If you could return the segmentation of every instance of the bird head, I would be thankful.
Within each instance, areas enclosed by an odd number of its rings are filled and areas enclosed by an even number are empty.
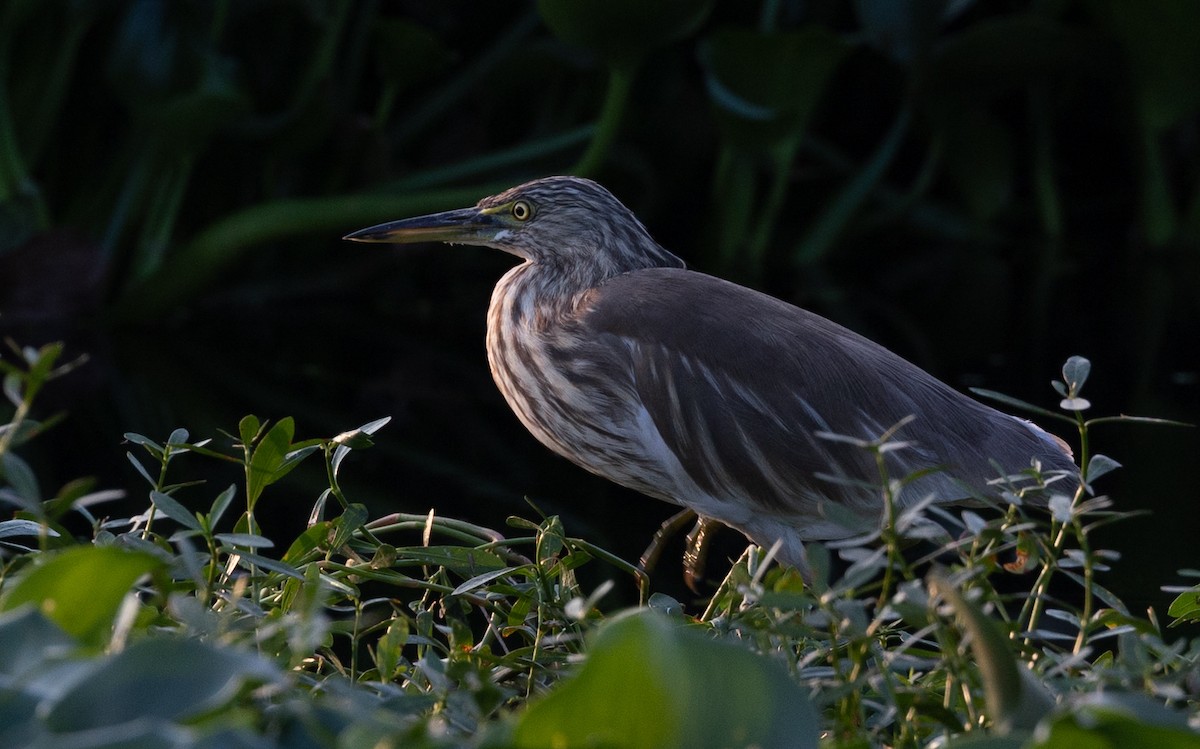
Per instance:
[[[540,266],[568,268],[575,274],[586,268],[593,282],[628,271],[651,267],[685,267],[683,262],[657,244],[637,218],[606,189],[591,180],[558,175],[529,182],[481,200],[476,206],[390,222],[353,232],[344,239],[363,242],[408,243],[436,241],[486,246],[503,250]]]

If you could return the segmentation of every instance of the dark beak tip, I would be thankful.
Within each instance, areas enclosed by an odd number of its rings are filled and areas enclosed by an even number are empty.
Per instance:
[[[378,241],[384,236],[373,227],[357,230],[343,236],[343,241],[364,242],[369,242]]]

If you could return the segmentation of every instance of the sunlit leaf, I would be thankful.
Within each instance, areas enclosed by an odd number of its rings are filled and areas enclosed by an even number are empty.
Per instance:
[[[145,574],[161,566],[162,562],[148,554],[111,547],[86,546],[45,555],[38,565],[24,575],[0,602],[0,610],[10,610],[31,602],[45,615],[69,633],[85,643],[100,644],[106,639],[121,601],[135,582]]]
[[[608,622],[593,638],[588,658],[578,675],[533,705],[520,717],[512,738],[515,747],[582,747],[611,746],[632,749],[709,748],[740,746],[816,749],[819,730],[815,712],[803,691],[778,662],[733,643],[714,639],[653,611],[639,609]]]

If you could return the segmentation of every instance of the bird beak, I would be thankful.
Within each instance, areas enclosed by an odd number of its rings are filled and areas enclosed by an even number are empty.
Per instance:
[[[389,222],[356,231],[345,236],[345,240],[375,243],[395,243],[400,244],[425,242],[479,243],[493,238],[498,230],[503,228],[493,216],[483,213],[479,208],[471,207]]]

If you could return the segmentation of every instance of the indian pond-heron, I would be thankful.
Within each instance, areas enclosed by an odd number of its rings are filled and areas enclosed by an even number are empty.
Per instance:
[[[879,526],[882,506],[879,465],[871,452],[831,434],[873,440],[905,420],[897,435],[905,447],[887,452],[886,465],[891,477],[916,476],[897,499],[903,506],[932,495],[938,502],[961,503],[997,495],[989,480],[1028,470],[1034,462],[1073,488],[1078,473],[1065,443],[1029,422],[994,410],[956,391],[885,348],[829,320],[762,293],[686,268],[684,262],[655,242],[637,218],[605,188],[587,179],[560,176],[535,180],[481,200],[476,206],[382,224],[347,235],[354,241],[402,243],[433,241],[494,247],[523,259],[496,284],[488,311],[486,347],[494,380],[520,421],[547,447],[595,474],[737,528],[760,545],[780,543],[779,558],[804,569],[803,541],[845,538],[863,530],[847,517]]]

